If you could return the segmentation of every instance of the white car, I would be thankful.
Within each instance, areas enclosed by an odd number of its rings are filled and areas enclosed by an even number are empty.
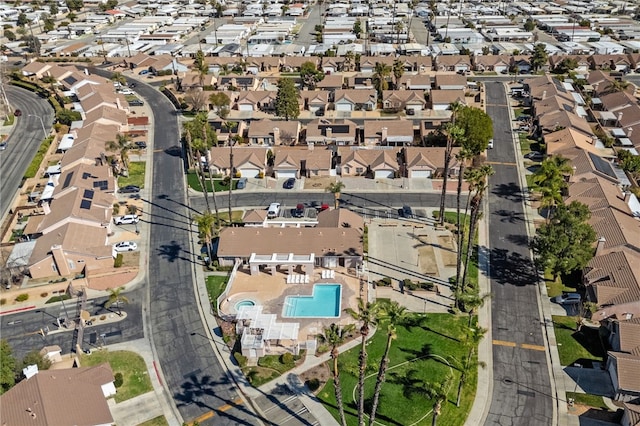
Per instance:
[[[136,243],[131,241],[125,241],[117,243],[113,246],[116,252],[122,252],[133,251],[137,249],[138,248]]]
[[[116,225],[131,224],[135,224],[139,222],[139,217],[136,215],[126,215],[122,216],[119,216],[114,218],[114,222]]]
[[[490,139],[488,142],[488,147],[489,149],[493,149],[494,147],[494,139]]]

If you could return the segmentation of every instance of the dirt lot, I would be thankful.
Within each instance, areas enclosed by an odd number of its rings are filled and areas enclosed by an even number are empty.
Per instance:
[[[325,189],[331,184],[336,182],[336,177],[313,177],[311,178],[305,178],[305,189]]]

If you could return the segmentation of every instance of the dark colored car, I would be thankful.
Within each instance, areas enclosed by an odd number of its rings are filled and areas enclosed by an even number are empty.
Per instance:
[[[315,115],[319,117],[321,117],[325,115],[325,111],[322,107],[321,109],[316,110]]]
[[[289,178],[284,182],[283,187],[285,189],[293,189],[295,185],[296,181],[296,179],[294,178]]]
[[[144,106],[144,102],[142,100],[138,99],[134,99],[129,101],[128,102],[129,106]]]
[[[398,214],[400,217],[409,218],[413,218],[413,213],[411,207],[407,205],[405,205],[400,209],[398,210]]]
[[[136,140],[135,145],[138,149],[146,149],[147,147],[147,146],[146,142],[142,141],[137,141]]]
[[[304,217],[305,213],[305,208],[304,204],[300,203],[298,203],[295,209],[292,210],[292,216],[297,218],[301,218]]]
[[[247,184],[248,179],[245,177],[238,179],[238,181],[236,187],[236,189],[245,189]]]
[[[136,193],[140,192],[140,188],[138,186],[132,185],[128,185],[119,189],[119,193]]]
[[[18,117],[22,116],[22,111],[20,109],[16,109],[14,112],[14,116]]]

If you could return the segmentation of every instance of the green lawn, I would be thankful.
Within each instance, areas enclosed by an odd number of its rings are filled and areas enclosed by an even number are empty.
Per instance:
[[[430,425],[432,421],[431,410],[434,402],[425,395],[425,389],[432,383],[439,383],[449,374],[453,377],[448,393],[448,400],[443,403],[439,424],[454,426],[463,425],[474,400],[477,377],[477,369],[473,370],[464,387],[460,407],[455,406],[458,381],[461,373],[454,368],[450,368],[447,363],[454,365],[468,353],[460,341],[466,331],[467,317],[448,314],[414,314],[408,324],[397,328],[397,338],[391,347],[389,368],[382,388],[377,418],[384,424],[405,425]],[[359,347],[340,355],[341,380],[348,425],[357,425],[357,411],[354,398],[357,383]],[[365,410],[370,406],[377,370],[386,342],[383,323],[376,334],[368,343],[368,377],[365,382],[366,405]],[[331,381],[317,395],[336,419],[338,418],[333,385]]]
[[[145,180],[145,170],[146,162],[130,162],[128,171],[130,176],[126,177],[120,176],[118,179],[118,184],[121,188],[128,185],[134,185],[143,188]]]
[[[121,402],[153,390],[146,365],[143,358],[139,355],[133,352],[127,351],[116,351],[101,350],[92,352],[91,355],[82,354],[80,359],[82,366],[92,366],[107,362],[109,363],[113,371],[114,375],[119,372],[123,375],[123,385],[117,391],[115,398],[115,402]]]
[[[571,365],[580,359],[602,361],[605,354],[600,339],[598,329],[583,326],[580,332],[576,332],[576,317],[560,316],[552,316],[561,365],[566,366]]]
[[[169,426],[169,424],[164,416],[159,416],[157,417],[142,423],[137,426]]]
[[[202,192],[202,186],[199,180],[198,175],[194,172],[189,172],[187,175],[187,181],[190,188],[198,192]],[[223,179],[214,179],[213,180],[215,188],[215,192],[226,192],[229,190],[228,185],[223,184]],[[207,189],[210,192],[212,192],[212,187],[210,182],[208,178],[205,180]],[[233,179],[233,190],[237,190],[237,183],[239,179]]]
[[[559,295],[565,292],[576,292],[576,288],[569,287],[564,284],[561,278],[559,278],[556,280],[549,274],[545,272],[545,282],[547,290],[548,297],[554,297]]]
[[[215,311],[216,307],[216,302],[217,298],[221,295],[225,288],[228,282],[228,276],[209,275],[206,279],[206,285],[209,299]]]
[[[602,396],[580,393],[570,392],[566,392],[566,396],[567,400],[572,398],[576,404],[579,404],[591,407],[608,411],[609,410],[608,406],[604,402]]]

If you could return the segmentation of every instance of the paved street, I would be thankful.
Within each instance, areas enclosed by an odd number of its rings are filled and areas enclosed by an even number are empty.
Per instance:
[[[6,150],[0,152],[0,217],[4,217],[12,203],[15,194],[20,185],[24,173],[38,149],[45,136],[50,130],[53,119],[53,109],[46,100],[27,90],[6,84],[5,90],[13,111],[20,108],[23,116],[15,118],[16,124],[7,141],[8,145]]]
[[[537,277],[530,258],[523,206],[522,190],[519,181],[506,95],[503,83],[496,82],[486,84],[487,111],[493,120],[495,148],[489,151],[488,159],[496,172],[489,180],[489,238],[492,324],[493,354],[493,393],[492,402],[486,424],[535,425],[552,425],[553,407],[550,381],[537,297]]]
[[[306,19],[298,19],[302,24],[295,41],[297,43],[303,45],[307,48],[312,44],[317,44],[315,33],[315,26],[321,23],[320,6],[317,4],[310,8],[308,15]]]

